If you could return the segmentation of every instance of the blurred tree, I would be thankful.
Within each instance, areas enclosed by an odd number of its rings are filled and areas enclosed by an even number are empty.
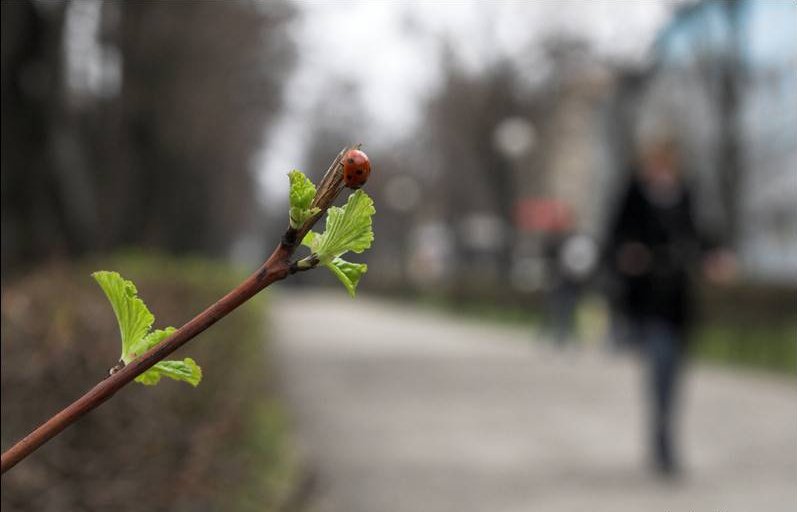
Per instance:
[[[360,99],[358,87],[356,83],[346,80],[332,80],[312,107],[310,116],[314,121],[305,146],[303,168],[305,173],[315,181],[319,180],[328,167],[331,155],[335,155],[342,147],[355,143],[365,143],[364,125],[363,120],[368,118]],[[363,148],[369,151],[372,148]]]
[[[59,51],[65,11],[64,4],[51,5],[47,10],[38,9],[32,1],[2,2],[2,55],[0,59],[2,91],[2,147],[0,151],[2,186],[2,273],[19,262],[29,260],[45,252],[60,252],[71,244],[58,181],[48,153],[51,117],[59,101],[59,83],[62,55]]]
[[[271,2],[267,5],[237,2],[127,2],[118,4],[120,22],[117,39],[122,58],[122,91],[115,106],[122,121],[116,131],[123,165],[114,170],[112,154],[103,170],[108,186],[118,189],[107,197],[128,199],[121,207],[117,201],[103,205],[107,215],[116,217],[116,227],[111,243],[142,243],[177,251],[199,251],[222,255],[252,211],[254,184],[249,161],[264,142],[264,131],[281,106],[281,88],[294,55],[285,28],[292,11],[281,2]]]
[[[295,10],[284,0],[265,3],[243,1],[213,2],[106,2],[76,0],[44,4],[28,2],[3,3],[3,273],[21,262],[31,262],[57,253],[70,254],[134,244],[180,252],[197,251],[216,256],[224,255],[255,209],[252,157],[265,143],[268,130],[282,104],[282,87],[295,59],[294,44],[287,31]],[[118,85],[102,88],[86,78],[83,90],[68,76],[76,61],[88,76],[116,73]],[[93,32],[95,40],[84,41]],[[24,90],[24,84],[39,96]]]
[[[658,50],[661,55],[667,46],[686,43],[686,52],[669,67],[681,75],[680,98],[685,98],[683,108],[694,108],[687,103],[689,97],[696,97],[691,84],[694,77],[703,94],[698,101],[704,102],[710,115],[699,124],[712,132],[712,143],[702,142],[703,146],[693,149],[687,160],[691,168],[697,168],[700,162],[710,161],[703,186],[719,200],[714,211],[710,212],[714,231],[721,232],[725,243],[734,245],[740,235],[740,213],[745,154],[745,138],[742,115],[750,77],[744,50],[749,30],[744,19],[749,16],[750,3],[743,0],[718,0],[686,4],[677,10],[668,30],[663,30]],[[681,118],[672,122],[680,137],[687,139],[695,129]],[[647,78],[652,85],[663,71],[653,69]],[[682,43],[673,43],[674,33],[684,38]],[[681,145],[696,145],[694,141],[684,140]]]
[[[459,263],[467,268],[476,262],[470,260],[485,261],[481,257],[470,253],[462,227],[463,218],[468,215],[489,213],[502,220],[495,237],[498,243],[493,249],[491,258],[499,283],[508,281],[511,258],[513,215],[516,196],[516,169],[495,144],[496,129],[502,121],[511,118],[532,116],[532,96],[524,86],[517,69],[510,61],[498,60],[479,73],[467,73],[448,49],[444,47],[445,54],[441,60],[444,64],[442,87],[429,101],[424,122],[432,150],[441,171],[436,177],[437,183],[430,188],[446,222],[455,229],[455,253],[463,258]]]
[[[728,243],[735,244],[739,235],[740,183],[742,168],[742,140],[740,115],[743,96],[743,85],[746,80],[745,62],[742,56],[743,39],[742,14],[742,2],[738,0],[724,0],[723,5],[723,12],[727,26],[727,39],[725,51],[717,60],[720,85],[718,97],[718,125],[720,131],[718,145],[718,174],[720,182],[720,193],[726,217],[726,235]]]

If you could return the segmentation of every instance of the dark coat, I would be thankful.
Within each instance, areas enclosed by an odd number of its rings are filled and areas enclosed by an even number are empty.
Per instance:
[[[702,245],[694,223],[691,197],[686,187],[681,187],[673,200],[664,205],[660,205],[651,200],[640,182],[635,179],[630,184],[619,205],[618,212],[612,225],[605,254],[611,272],[619,283],[618,305],[630,320],[654,318],[670,322],[674,327],[685,330],[691,321],[693,302],[690,274],[699,263],[699,255]],[[638,275],[628,275],[621,272],[618,263],[620,250],[626,243],[638,243],[645,247],[650,257],[646,270]]]

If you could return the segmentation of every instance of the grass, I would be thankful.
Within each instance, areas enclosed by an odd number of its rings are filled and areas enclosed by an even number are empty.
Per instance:
[[[423,295],[412,302],[422,307],[436,310],[465,319],[473,319],[481,322],[485,321],[510,325],[534,327],[541,324],[542,316],[536,308],[524,308],[518,305],[497,305],[493,303],[477,300],[466,300],[454,301],[441,296]]]
[[[751,322],[747,319],[725,318],[706,319],[695,327],[690,342],[690,356],[699,361],[740,368],[758,369],[778,373],[797,375],[797,321],[785,319],[764,324]],[[517,304],[498,305],[476,299],[453,301],[437,296],[419,298],[418,304],[471,320],[521,326],[537,329],[545,325],[545,316],[538,306],[523,307]],[[583,300],[574,320],[581,339],[591,342],[605,338],[603,334],[608,326],[608,308],[595,296]]]
[[[691,351],[692,356],[700,360],[741,367],[762,369],[791,374],[797,374],[797,327],[792,323],[776,323],[772,325],[733,325],[714,322],[702,325],[697,329]]]

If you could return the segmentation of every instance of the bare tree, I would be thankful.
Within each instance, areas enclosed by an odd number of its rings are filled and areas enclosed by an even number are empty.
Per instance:
[[[511,254],[511,230],[516,192],[515,169],[494,144],[495,129],[506,118],[529,115],[530,96],[523,86],[516,68],[512,63],[503,60],[493,63],[481,74],[465,72],[448,50],[444,49],[448,54],[441,60],[445,63],[443,84],[439,91],[428,103],[425,123],[428,137],[442,172],[435,187],[435,201],[439,202],[445,220],[453,227],[458,227],[464,212],[491,212],[501,219],[504,227],[500,245],[494,249],[499,281],[504,282],[508,279]],[[465,266],[469,257],[468,248],[463,246],[461,236],[454,236],[458,246],[455,252],[463,256]]]
[[[740,178],[742,170],[742,148],[741,125],[739,117],[743,95],[742,86],[746,76],[743,59],[741,57],[742,38],[741,23],[741,2],[737,0],[723,0],[723,11],[727,27],[727,38],[725,50],[718,58],[719,68],[718,122],[719,130],[718,153],[718,172],[722,202],[726,216],[726,235],[733,244],[739,236],[739,212]]]
[[[118,90],[102,94],[84,94],[78,103],[67,86],[70,12],[81,5],[67,0],[53,3],[3,2],[2,99],[3,271],[56,254],[70,256],[80,252],[136,244],[177,252],[196,251],[223,256],[255,211],[252,157],[266,142],[268,130],[282,104],[282,87],[295,59],[294,43],[287,30],[295,9],[283,0],[261,3],[234,0],[225,2],[97,2],[100,22],[96,44],[106,53],[116,55],[120,78]],[[106,61],[88,63],[102,68]]]

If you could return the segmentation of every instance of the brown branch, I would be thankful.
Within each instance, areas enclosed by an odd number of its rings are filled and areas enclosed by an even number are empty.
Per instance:
[[[119,390],[140,375],[271,284],[282,279],[295,272],[296,264],[289,262],[300,241],[335,200],[343,188],[341,158],[350,147],[342,150],[333,161],[323,178],[312,206],[322,210],[298,229],[289,228],[278,246],[264,264],[255,272],[221,299],[206,309],[181,327],[165,340],[103,380],[74,402],[45,422],[2,454],[1,473],[6,472],[50,439],[57,435],[77,420],[109,399]]]

